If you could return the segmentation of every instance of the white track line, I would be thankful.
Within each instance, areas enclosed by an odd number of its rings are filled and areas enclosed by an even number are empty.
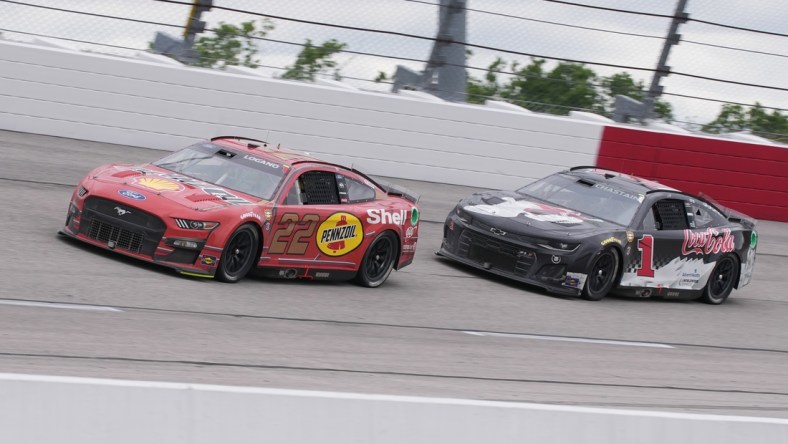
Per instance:
[[[499,337],[542,340],[601,344],[633,346],[657,348],[676,348],[666,344],[639,342],[621,341],[592,339],[569,337],[547,336],[523,334],[514,334],[487,332],[470,331],[464,331],[462,332],[471,335],[480,336]]]
[[[117,312],[122,312],[122,310],[105,306],[82,305],[76,304],[40,302],[16,300],[0,300],[0,304],[4,305],[25,306],[30,307],[49,308],[68,309],[79,310],[94,311]]]

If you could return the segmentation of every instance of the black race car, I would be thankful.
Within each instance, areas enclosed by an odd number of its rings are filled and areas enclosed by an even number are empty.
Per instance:
[[[509,278],[542,287],[552,292],[580,296],[589,300],[600,300],[611,292],[624,296],[699,299],[710,304],[722,304],[734,288],[740,288],[749,283],[754,268],[757,239],[754,220],[703,197],[693,196],[649,180],[595,167],[576,167],[548,176],[515,191],[493,191],[474,194],[461,200],[445,221],[443,242],[438,255]]]

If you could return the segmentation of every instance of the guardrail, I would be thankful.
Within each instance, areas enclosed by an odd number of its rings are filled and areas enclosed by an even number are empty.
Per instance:
[[[751,442],[761,444],[788,444],[788,420],[779,419],[705,415],[449,399],[355,394],[172,383],[6,374],[0,374],[0,442],[12,444],[128,444],[151,443],[184,444],[248,443],[327,444],[467,444],[491,443],[588,444],[634,443],[641,444],[727,444]]]
[[[239,134],[306,151],[337,163],[354,164],[375,175],[507,190],[571,166],[598,164],[645,176],[690,191],[703,191],[727,205],[759,218],[788,221],[788,149],[783,146],[750,143],[616,126],[599,117],[571,118],[533,113],[495,102],[487,106],[450,103],[414,91],[399,95],[355,90],[328,81],[316,84],[259,77],[254,70],[236,68],[228,72],[182,66],[173,60],[149,54],[133,59],[79,52],[60,47],[63,43],[27,44],[0,41],[0,129],[170,150],[219,134]]]

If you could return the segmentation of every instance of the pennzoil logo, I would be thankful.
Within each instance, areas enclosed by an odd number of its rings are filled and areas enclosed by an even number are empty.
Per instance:
[[[349,253],[356,249],[363,241],[363,228],[360,220],[352,214],[340,212],[333,214],[319,226],[316,235],[317,244],[320,251],[329,256],[341,256]]]
[[[180,191],[184,189],[183,185],[175,181],[158,177],[144,177],[142,178],[137,178],[134,183],[143,187],[151,189],[157,191]]]

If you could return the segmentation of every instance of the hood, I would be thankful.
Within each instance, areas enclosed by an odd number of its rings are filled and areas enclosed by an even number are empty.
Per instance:
[[[548,234],[563,236],[576,236],[593,234],[598,232],[621,228],[619,225],[570,209],[545,202],[509,191],[498,191],[475,194],[461,201],[462,209],[472,217],[489,225],[511,232],[529,235]]]
[[[100,183],[117,184],[120,188],[118,193],[126,193],[132,197],[136,193],[145,196],[157,195],[169,201],[197,211],[208,211],[241,205],[251,205],[260,202],[259,198],[186,176],[181,175],[152,165],[113,165],[90,177]]]

